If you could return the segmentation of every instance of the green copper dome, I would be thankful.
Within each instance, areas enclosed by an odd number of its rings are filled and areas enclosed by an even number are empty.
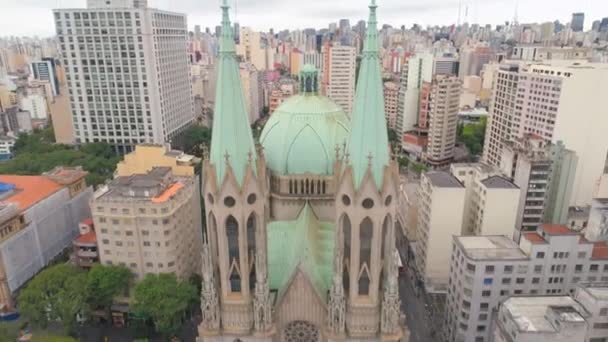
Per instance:
[[[337,145],[342,149],[348,138],[350,126],[349,120],[341,108],[327,97],[319,96],[311,92],[290,97],[276,109],[266,124],[260,139],[263,146],[268,167],[275,173],[282,175],[311,173],[319,175],[332,175]]]

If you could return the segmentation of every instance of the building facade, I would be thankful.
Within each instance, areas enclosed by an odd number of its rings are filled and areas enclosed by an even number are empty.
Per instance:
[[[62,64],[65,68],[71,104],[75,143],[106,142],[117,147],[118,152],[129,152],[138,143],[168,143],[194,121],[194,113],[187,46],[187,27],[185,15],[148,8],[147,1],[129,0],[94,1],[89,0],[87,9],[54,9],[54,18],[62,59]]]
[[[454,158],[456,139],[460,96],[461,94],[461,83],[457,76],[447,76],[439,75],[434,77],[432,81],[427,103],[428,109],[428,141],[425,158],[427,163],[433,167],[439,167],[447,164]],[[421,98],[421,106],[424,105]]]
[[[384,82],[384,94],[385,108],[387,123],[389,128],[394,130],[396,127],[397,114],[398,108],[399,88],[399,84],[392,82]]]
[[[355,91],[356,51],[355,47],[339,45],[325,45],[323,48],[324,60],[325,60],[323,72],[323,84],[325,91],[325,95],[341,106],[344,111],[348,114],[352,113]]]
[[[375,3],[370,4],[370,18],[351,120],[340,106],[330,99],[320,95],[318,71],[311,65],[302,66],[299,80],[300,92],[286,100],[274,111],[261,134],[259,147],[255,144],[249,127],[239,79],[227,1],[223,1],[222,33],[220,40],[218,84],[222,84],[216,105],[211,147],[203,162],[202,192],[205,202],[207,225],[203,250],[203,281],[201,295],[202,321],[198,328],[199,338],[205,342],[234,341],[250,342],[255,341],[409,341],[399,305],[396,253],[394,234],[401,229],[396,210],[398,184],[397,164],[390,159],[383,97]]]

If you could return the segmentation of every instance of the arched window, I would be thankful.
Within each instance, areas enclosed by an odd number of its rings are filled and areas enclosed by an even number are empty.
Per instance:
[[[250,281],[250,289],[253,289],[255,282],[255,264],[256,242],[256,219],[255,214],[252,213],[249,217],[247,221],[247,233],[248,253],[250,269],[250,275],[249,273]]]
[[[386,260],[389,256],[385,255],[386,251],[390,252],[392,249],[389,245],[390,243],[388,239],[388,235],[390,230],[391,220],[390,215],[387,215],[383,223],[382,229],[381,254],[381,258]]]
[[[226,221],[226,233],[228,245],[228,254],[229,252],[228,261],[228,269],[230,270],[230,274],[231,292],[240,292],[240,276],[238,272],[238,268],[240,267],[239,239],[239,227],[237,220],[233,216],[229,216]]]
[[[369,282],[370,284],[369,270],[371,263],[371,249],[373,233],[373,224],[370,218],[366,217],[360,224],[359,238],[360,240],[360,251],[359,256],[360,260],[359,267],[360,273],[358,281],[358,291],[359,295],[369,295]]]
[[[217,246],[219,246],[217,240],[217,225],[216,220],[214,215],[211,211],[208,216],[208,225],[205,232],[206,233],[206,237],[208,242],[211,247],[212,257],[213,257],[215,261],[217,257]]]
[[[305,193],[307,194],[311,193],[309,191],[309,181],[307,178],[306,181]]]
[[[351,254],[351,223],[349,217],[345,214],[342,221],[343,245],[344,246],[343,250],[344,256],[343,283],[345,290],[349,290],[349,273]]]
[[[321,180],[317,180],[317,194],[321,194]]]
[[[322,186],[322,193],[325,194],[326,192],[326,181],[323,181]]]
[[[289,180],[289,194],[292,194],[293,192],[293,181],[291,180]]]
[[[304,186],[304,180],[301,180],[300,183],[300,193],[302,193],[303,195],[305,187]]]

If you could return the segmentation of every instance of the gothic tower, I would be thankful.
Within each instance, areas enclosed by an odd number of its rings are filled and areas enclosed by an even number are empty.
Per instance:
[[[332,340],[336,340],[382,336],[382,340],[399,340],[403,334],[401,329],[395,260],[394,226],[399,179],[397,166],[390,156],[384,106],[375,0],[369,6],[370,13],[356,89],[349,140],[343,157],[337,166],[343,170],[336,173],[338,187],[336,194],[336,255],[334,265],[334,278],[328,306],[328,330]]]
[[[213,341],[220,336],[244,336],[254,334],[267,334],[271,329],[271,307],[267,277],[266,228],[268,201],[268,191],[265,159],[260,148],[256,148],[250,129],[241,82],[227,0],[223,0],[221,8],[223,13],[218,64],[218,74],[211,147],[203,162],[203,177],[202,192],[205,202],[207,225],[205,244],[203,251],[203,290],[201,294],[203,314],[203,321],[199,327],[199,334],[203,341]]]

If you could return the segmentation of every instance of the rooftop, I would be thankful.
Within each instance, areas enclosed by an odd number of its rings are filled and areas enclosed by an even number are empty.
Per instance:
[[[537,233],[527,233],[523,234],[523,236],[525,239],[529,241],[533,244],[543,244],[547,243],[545,239]]]
[[[595,299],[598,300],[604,301],[608,301],[608,284],[601,284],[604,286],[597,286],[597,284],[592,284],[588,286],[581,286],[580,288],[584,291],[585,291]]]
[[[603,241],[599,242],[594,242],[593,244],[592,255],[592,259],[608,259],[608,245],[606,241]]]
[[[499,176],[491,176],[481,181],[482,184],[489,188],[500,189],[515,189],[519,188],[516,185],[504,178]]]
[[[73,183],[85,177],[88,173],[80,167],[64,167],[58,166],[47,172],[43,174],[45,176],[62,185],[68,185]]]
[[[3,200],[18,205],[21,210],[25,210],[63,188],[61,185],[46,177],[42,176],[3,175],[0,175],[0,182],[14,184],[15,188],[13,193],[7,195]]]
[[[561,322],[584,323],[585,319],[582,315],[585,311],[574,299],[569,296],[530,296],[528,297],[511,297],[503,302],[503,309],[508,311],[520,332],[555,332],[559,331],[546,316],[549,309]]]
[[[96,235],[95,231],[91,231],[89,232],[81,235],[77,237],[74,241],[75,243],[80,244],[96,244]]]
[[[568,228],[568,227],[564,225],[554,224],[541,224],[540,229],[549,235],[579,235],[580,233],[572,230]]]
[[[434,186],[448,188],[463,188],[463,186],[458,179],[449,173],[441,171],[430,171],[425,174],[429,180]]]
[[[485,259],[528,259],[527,255],[523,252],[515,242],[505,236],[457,236],[455,238],[457,243],[461,245],[465,255],[472,259],[482,260]]]

